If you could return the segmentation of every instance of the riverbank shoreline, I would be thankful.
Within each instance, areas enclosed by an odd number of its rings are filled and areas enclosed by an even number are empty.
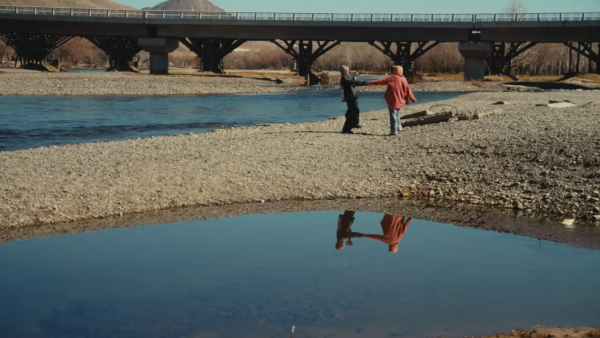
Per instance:
[[[243,216],[248,215],[350,210],[360,212],[396,214],[423,220],[515,235],[561,243],[582,249],[600,250],[600,228],[590,227],[565,228],[558,220],[537,218],[535,214],[526,216],[517,210],[493,209],[486,206],[452,202],[431,198],[409,199],[393,199],[307,200],[279,201],[244,203],[176,208],[115,216],[87,219],[77,222],[61,222],[50,225],[7,229],[0,230],[0,243],[64,235],[134,227]]]
[[[546,338],[550,337],[555,338],[600,338],[600,328],[582,327],[578,328],[539,328],[532,330],[525,330],[521,329],[512,331],[511,333],[499,334],[483,337],[484,338]]]
[[[170,75],[151,75],[147,73],[91,72],[76,72],[54,73],[15,69],[0,68],[0,95],[38,95],[42,96],[55,95],[63,96],[128,95],[183,95],[273,93],[286,92],[308,88],[297,84],[300,78],[289,73],[241,71],[226,75],[207,74],[175,71]],[[417,92],[520,92],[540,91],[539,86],[557,90],[564,89],[574,90],[581,89],[600,88],[600,84],[593,83],[589,80],[577,78],[568,83],[538,83],[490,81],[458,81],[454,79],[440,79],[432,78],[426,81],[411,84],[412,91]],[[357,87],[358,92],[385,92],[386,86]],[[340,88],[335,84],[330,87]]]
[[[77,72],[57,73],[36,72],[32,71],[4,72],[0,71],[0,95],[62,95],[73,96],[84,95],[88,96],[103,95],[192,95],[215,94],[246,94],[286,92],[297,90],[298,86],[275,86],[273,81],[266,79],[262,80],[240,77],[217,77],[186,75],[153,75],[137,73],[100,72],[94,73]]]
[[[404,129],[397,137],[388,137],[389,119],[387,111],[377,111],[361,114],[363,129],[355,135],[340,134],[344,118],[309,123],[270,125],[218,130],[208,133],[49,147],[0,153],[0,222],[3,229],[122,215],[179,207],[289,200],[316,200],[396,197],[427,198],[468,203],[503,209],[516,209],[528,216],[539,212],[577,220],[575,224],[593,224],[594,216],[600,215],[600,135],[596,132],[600,126],[598,92],[562,92],[558,93],[473,93],[437,103],[455,106],[461,112],[502,108],[502,112],[479,120],[457,121]],[[556,99],[573,101],[576,107],[560,109],[535,106]],[[429,104],[404,107],[401,113],[406,114],[429,108]],[[500,100],[509,101],[508,105],[498,106],[492,104]]]

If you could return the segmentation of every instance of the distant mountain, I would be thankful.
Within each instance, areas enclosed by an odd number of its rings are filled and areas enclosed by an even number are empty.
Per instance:
[[[147,10],[192,10],[206,12],[225,12],[223,9],[215,5],[211,2],[207,0],[169,0],[164,2],[160,3],[153,7],[147,7],[142,9]]]
[[[47,7],[55,7],[78,8],[91,8],[114,9],[135,9],[135,8],[115,2],[111,0],[0,0],[0,5],[15,6],[24,6]]]

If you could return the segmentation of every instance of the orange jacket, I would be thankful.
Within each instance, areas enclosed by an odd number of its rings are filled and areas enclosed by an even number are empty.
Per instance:
[[[400,109],[403,105],[409,104],[408,99],[414,103],[417,101],[412,92],[405,77],[397,75],[392,75],[383,79],[371,81],[369,84],[372,85],[387,85],[387,89],[385,93],[384,97],[387,103],[388,107],[396,109]]]
[[[402,239],[408,227],[412,220],[412,218],[406,219],[405,217],[396,215],[385,214],[383,219],[381,222],[381,226],[383,231],[383,235],[365,235],[365,237],[383,242],[390,245],[398,244]]]

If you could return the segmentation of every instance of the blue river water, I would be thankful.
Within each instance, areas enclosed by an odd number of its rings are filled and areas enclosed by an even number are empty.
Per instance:
[[[55,145],[129,139],[142,137],[206,132],[213,128],[271,123],[297,123],[318,120],[325,120],[329,117],[343,115],[346,109],[345,103],[341,102],[339,92],[326,87],[318,87],[285,93],[261,94],[182,96],[1,96],[0,109],[0,151],[6,151]],[[386,108],[382,93],[360,93],[358,98],[362,112]],[[427,103],[455,97],[461,93],[416,93],[419,103]]]
[[[343,251],[336,250],[339,212],[311,212],[307,213],[255,215],[110,230],[0,243],[0,331],[5,338],[70,337],[289,337],[292,326],[296,326],[295,337],[455,337],[487,335],[536,326],[600,326],[600,252],[517,236],[414,219],[405,229],[396,254],[390,254],[388,244],[366,237],[355,238]],[[385,235],[383,214],[356,212],[352,232]]]

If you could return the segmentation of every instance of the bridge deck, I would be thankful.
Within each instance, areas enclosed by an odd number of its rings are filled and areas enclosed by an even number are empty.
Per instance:
[[[366,14],[338,13],[273,13],[170,11],[153,11],[97,9],[0,6],[0,32],[38,33],[71,35],[75,36],[94,35],[145,37],[153,36],[241,38],[251,40],[293,39],[316,40],[365,41],[436,41],[445,42],[468,41],[471,30],[479,30],[483,41],[507,41],[520,42],[529,41],[548,42],[589,41],[596,42],[600,40],[600,12],[585,13],[459,14],[384,14],[380,13]]]

